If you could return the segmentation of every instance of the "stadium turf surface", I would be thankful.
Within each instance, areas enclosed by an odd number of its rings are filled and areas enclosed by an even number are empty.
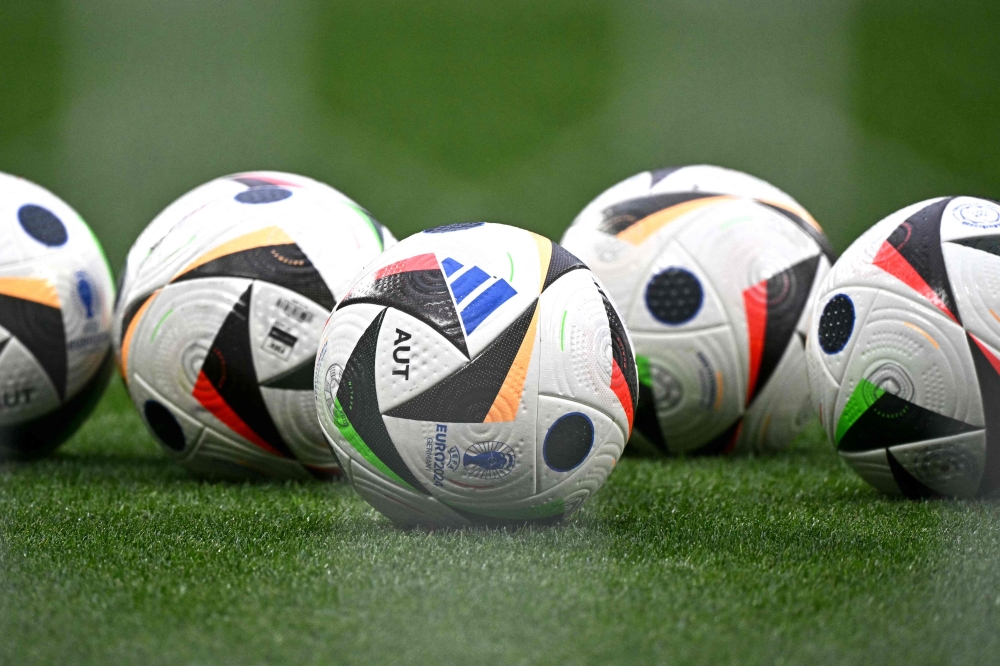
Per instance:
[[[1000,505],[984,502],[914,502],[885,499],[852,475],[813,428],[783,456],[740,459],[624,459],[599,494],[563,527],[516,531],[398,532],[347,485],[200,483],[163,457],[145,431],[117,379],[93,417],[57,456],[39,463],[0,467],[0,662],[5,663],[488,663],[649,663],[811,662],[964,663],[1000,652]]]

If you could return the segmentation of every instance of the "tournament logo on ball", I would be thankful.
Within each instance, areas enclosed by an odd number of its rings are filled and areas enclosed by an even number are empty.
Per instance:
[[[956,218],[960,220],[962,224],[978,228],[994,228],[1000,226],[1000,210],[982,203],[967,203],[958,206],[954,209],[953,213]]]
[[[515,453],[507,444],[497,441],[487,441],[474,444],[467,449],[463,457],[463,467],[468,474],[476,478],[486,480],[495,480],[505,477],[513,471],[516,463]]]

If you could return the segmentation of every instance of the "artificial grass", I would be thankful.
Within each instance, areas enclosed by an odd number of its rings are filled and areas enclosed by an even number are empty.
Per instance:
[[[738,459],[624,459],[599,494],[562,527],[513,531],[403,532],[394,529],[346,484],[229,484],[197,482],[157,452],[117,379],[93,417],[57,455],[40,463],[0,467],[0,662],[7,663],[482,663],[662,663],[803,662],[976,663],[1000,653],[1000,507],[989,502],[913,502],[883,498],[853,475],[813,429],[782,456]]]

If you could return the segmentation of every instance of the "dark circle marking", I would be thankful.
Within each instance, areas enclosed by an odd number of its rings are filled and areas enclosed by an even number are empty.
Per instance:
[[[286,189],[278,187],[255,187],[239,193],[235,196],[235,200],[241,203],[248,204],[265,204],[280,201],[288,198],[292,196],[292,192]]]
[[[824,308],[819,323],[818,338],[821,348],[828,354],[834,354],[839,352],[845,347],[851,336],[855,320],[855,312],[852,300],[845,294],[838,294],[829,301]]]
[[[647,285],[645,293],[645,302],[651,314],[660,322],[670,325],[679,325],[692,319],[701,308],[704,296],[702,287],[697,277],[687,270],[679,267],[669,267],[653,277]]]
[[[592,447],[594,439],[594,427],[590,418],[584,414],[575,412],[560,417],[548,430],[543,445],[543,456],[548,467],[558,472],[568,471],[580,465],[586,458]]]
[[[49,247],[55,247],[63,245],[67,241],[68,236],[65,226],[58,217],[46,208],[32,204],[24,204],[18,211],[18,219],[25,232],[35,240]]]
[[[463,230],[483,226],[485,222],[463,222],[459,223],[453,223],[424,230],[424,233],[444,233]]]
[[[144,414],[150,427],[161,442],[174,451],[183,451],[186,445],[185,435],[176,419],[167,408],[153,400],[147,400],[144,405]]]

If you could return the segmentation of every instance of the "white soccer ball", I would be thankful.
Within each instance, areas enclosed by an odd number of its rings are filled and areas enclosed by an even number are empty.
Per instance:
[[[615,308],[598,280],[578,259],[548,239],[520,229],[499,224],[464,223],[435,228],[407,238],[385,253],[353,284],[324,329],[316,369],[316,405],[321,426],[348,476],[365,499],[398,525],[454,526],[556,521],[573,512],[603,484],[617,461],[630,434],[637,393],[637,379],[630,339]]]
[[[170,455],[195,473],[224,477],[267,476],[281,478],[338,477],[340,470],[316,422],[312,393],[312,373],[323,323],[355,275],[395,239],[362,209],[331,189],[294,185],[287,179],[248,184],[240,175],[228,193],[195,206],[164,232],[132,275],[116,313],[121,369],[131,396],[147,425]],[[214,189],[225,190],[229,185],[217,183]]]
[[[743,173],[711,166],[693,166],[640,173],[605,191],[582,211],[561,240],[564,246],[583,260],[603,281],[622,312],[635,343],[641,393],[635,428],[661,451],[703,454],[774,450],[787,445],[813,415],[808,395],[804,353],[806,305],[834,256],[819,226],[796,201],[770,184]]]
[[[844,460],[869,483],[886,493],[917,497],[935,496],[975,497],[990,494],[1000,486],[1000,203],[969,197],[931,199],[904,208],[875,225],[850,246],[821,285],[808,332],[809,379],[824,428]]]
[[[101,396],[114,365],[110,341],[114,284],[103,250],[87,225],[71,207],[47,190],[31,182],[6,174],[0,174],[0,233],[5,241],[0,246],[0,460],[37,458],[53,450],[73,433]]]

